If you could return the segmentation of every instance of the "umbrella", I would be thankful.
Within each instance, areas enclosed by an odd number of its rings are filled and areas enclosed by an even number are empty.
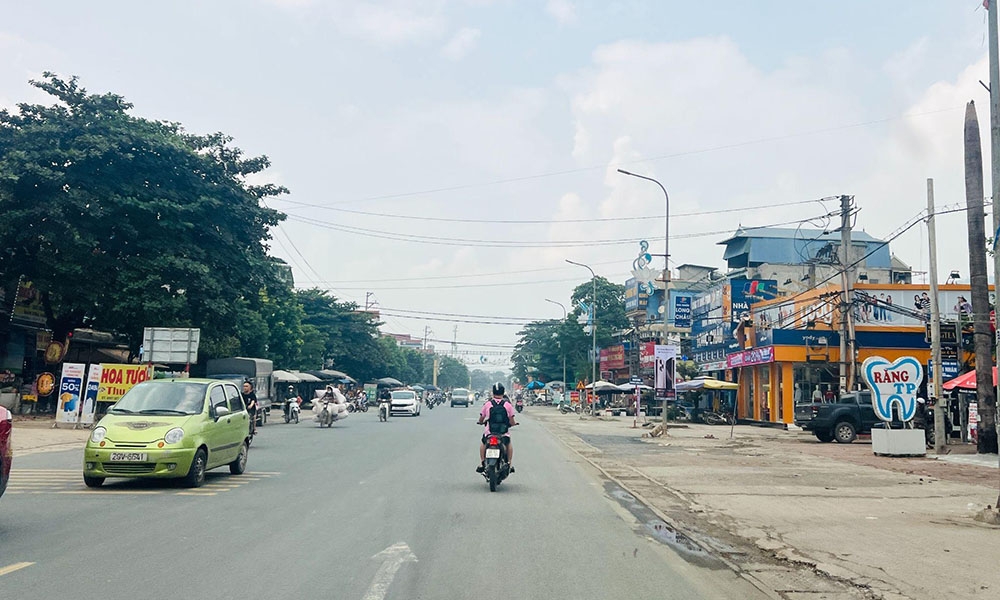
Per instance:
[[[619,390],[626,393],[634,393],[636,386],[641,390],[650,390],[654,388],[644,384],[636,385],[626,383],[619,386],[618,387]]]
[[[304,380],[296,374],[282,370],[275,370],[271,373],[273,378],[276,383],[299,383]]]
[[[403,383],[398,380],[394,378],[388,377],[377,379],[377,383],[381,386],[386,387],[402,387]]]
[[[419,384],[410,386],[411,389],[415,391],[425,391],[426,388],[425,388]]]
[[[545,388],[556,389],[560,389],[565,388],[565,383],[562,381],[553,381],[546,384]]]
[[[428,384],[423,386],[426,391],[439,391],[440,389],[439,387],[431,384]]]
[[[942,387],[946,390],[951,390],[957,388],[963,390],[973,390],[977,389],[976,373],[974,370],[958,376],[944,383]],[[997,368],[994,366],[992,370],[993,378],[993,385],[996,386],[997,382]]]
[[[545,388],[545,384],[537,380],[533,380],[527,384],[526,389],[532,390],[537,389]]]
[[[317,377],[308,373],[296,371],[289,371],[289,373],[297,377],[300,382],[307,383],[311,383],[320,382],[321,380]]]
[[[607,381],[603,380],[599,380],[594,384],[587,385],[584,389],[592,389],[596,387],[596,390],[599,392],[603,390],[610,390],[613,388],[614,391],[620,391],[616,385]]]
[[[693,380],[680,382],[676,386],[676,391],[711,390],[736,390],[739,386],[735,383],[722,381],[711,378],[698,378]]]

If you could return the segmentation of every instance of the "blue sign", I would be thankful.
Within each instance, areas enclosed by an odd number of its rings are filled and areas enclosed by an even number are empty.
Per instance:
[[[761,301],[773,299],[778,297],[777,280],[771,279],[749,279],[738,278],[730,280],[730,317],[733,322],[737,322],[749,315],[751,305]]]
[[[678,328],[691,328],[691,296],[674,296],[674,326]]]
[[[957,377],[960,373],[960,363],[956,360],[942,359],[942,381],[946,382]],[[928,378],[933,377],[934,371],[934,365],[933,360],[929,360],[927,366],[927,374]]]

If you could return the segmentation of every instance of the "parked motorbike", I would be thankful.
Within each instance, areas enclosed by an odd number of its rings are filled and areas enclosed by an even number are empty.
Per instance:
[[[564,402],[559,405],[559,409],[562,414],[566,414],[572,412],[581,413],[581,408],[580,404],[574,405]]]
[[[928,401],[923,407],[924,415],[923,422],[917,425],[923,427],[925,434],[925,441],[928,448],[934,448],[936,441],[936,434],[934,424],[934,404]],[[949,432],[953,429],[949,416],[946,411],[945,418],[945,431]]]
[[[298,424],[301,410],[297,397],[291,397],[286,399],[284,409],[284,418],[286,424],[294,420],[295,423]]]
[[[502,442],[502,437],[497,434],[491,434],[487,436],[486,449],[486,466],[483,474],[484,478],[488,481],[491,492],[495,492],[500,483],[510,474],[510,466],[507,460],[506,448]]]
[[[702,419],[706,424],[713,425],[731,425],[733,422],[731,413],[721,413],[713,411],[704,411],[700,414]]]

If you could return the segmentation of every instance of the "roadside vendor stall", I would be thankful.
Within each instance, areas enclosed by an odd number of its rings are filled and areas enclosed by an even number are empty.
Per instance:
[[[737,391],[739,386],[735,383],[723,381],[708,377],[700,377],[693,380],[685,381],[677,384],[676,389],[678,393],[684,393],[690,402],[692,420],[699,420],[699,414],[703,411],[711,411],[717,413],[732,414]]]

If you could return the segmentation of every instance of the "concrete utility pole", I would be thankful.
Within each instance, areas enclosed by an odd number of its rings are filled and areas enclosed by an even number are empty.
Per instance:
[[[971,298],[973,310],[974,350],[976,358],[977,398],[979,417],[977,443],[979,453],[991,453],[997,450],[997,440],[995,428],[996,415],[992,376],[992,355],[993,342],[989,324],[989,304],[986,257],[984,242],[986,238],[983,190],[983,169],[980,133],[974,102],[970,101],[967,105],[964,130],[965,177],[966,189]]]
[[[423,350],[425,351],[427,350],[427,346],[428,338],[430,334],[432,332],[429,326],[425,326],[423,341]]]
[[[990,102],[991,124],[991,174],[993,215],[992,222],[993,226],[994,274],[995,290],[1000,291],[1000,253],[996,243],[1000,224],[1000,47],[998,47],[998,9],[996,0],[990,0],[988,4],[989,52]],[[996,411],[1000,406],[1000,387],[998,387],[995,398],[994,421],[998,442],[1000,442],[1000,419],[996,419]],[[1000,335],[995,340],[998,364],[1000,362]],[[997,503],[1000,505],[1000,496]]]
[[[948,433],[945,430],[946,422],[945,417],[947,406],[942,387],[943,371],[940,330],[940,316],[937,263],[935,212],[933,179],[927,178],[927,207],[928,217],[927,221],[929,248],[929,267],[931,311],[930,322],[933,371],[929,395],[935,402],[933,429],[935,433],[935,451],[938,455],[943,454]]]
[[[566,355],[563,341],[560,336],[558,341],[562,358],[563,375],[562,379],[563,383],[563,389],[561,393],[561,402],[564,402],[566,398],[567,385],[566,378]],[[545,299],[545,301],[559,306],[563,312],[563,323],[565,323],[567,312],[566,308],[562,303],[549,299]]]
[[[596,391],[597,373],[598,356],[596,344],[596,306],[597,302],[596,291],[596,274],[590,266],[566,259],[567,263],[586,268],[590,271],[592,278],[592,300],[590,308],[591,317],[590,322],[591,326],[592,348],[592,371],[591,392],[593,395],[591,406],[591,414],[596,415],[596,405],[597,395]],[[581,409],[580,419],[583,418],[584,411]]]
[[[840,229],[841,237],[840,260],[842,268],[842,291],[840,341],[839,382],[841,392],[849,391],[852,384],[853,366],[854,359],[853,344],[850,334],[850,321],[853,302],[852,293],[852,269],[850,268],[851,226],[852,196],[841,195],[841,225]]]

